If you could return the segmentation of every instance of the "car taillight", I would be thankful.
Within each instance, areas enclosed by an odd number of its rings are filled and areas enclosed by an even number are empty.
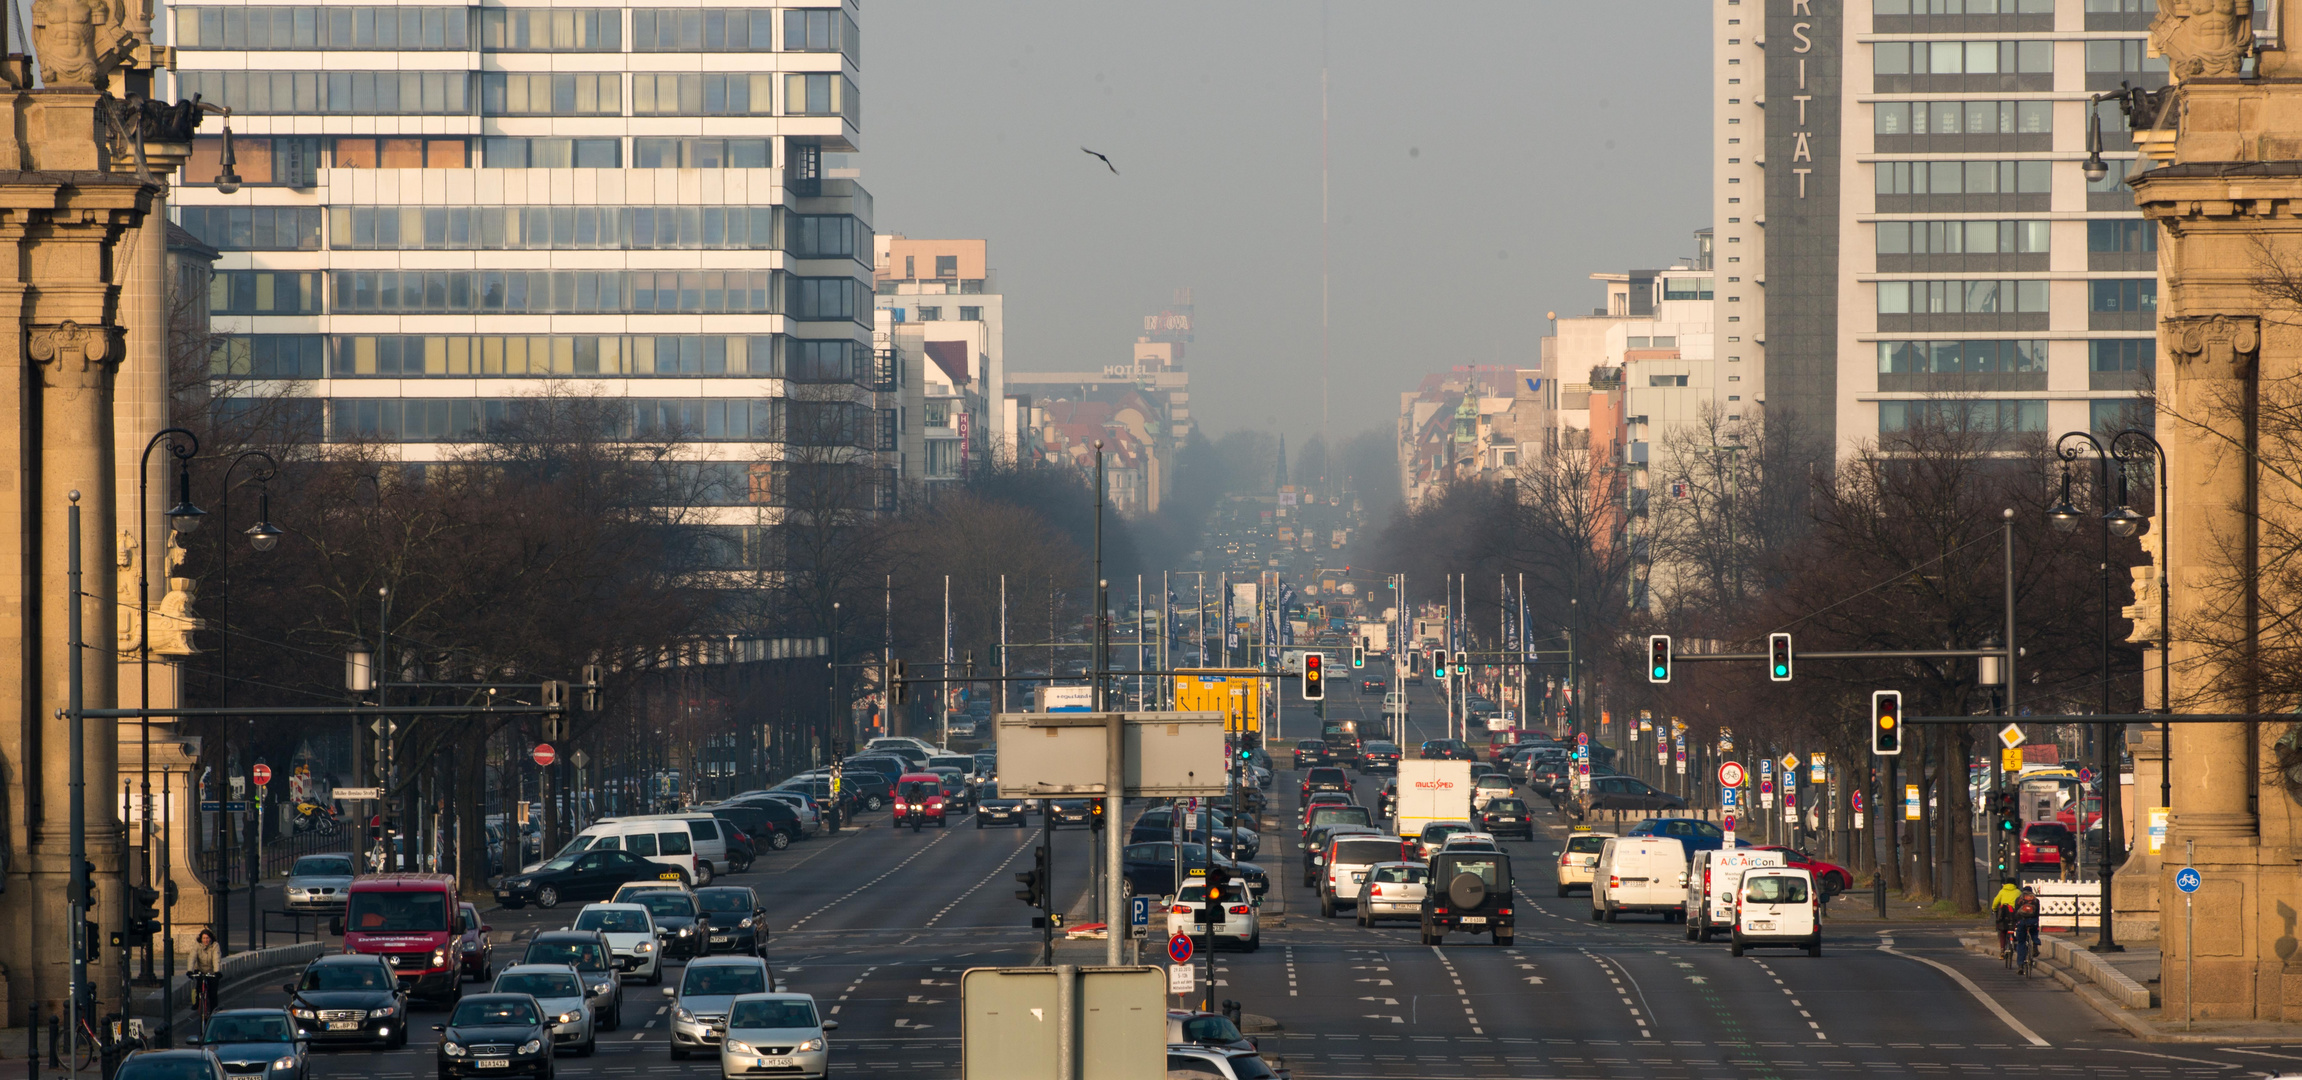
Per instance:
[[[1610,875],[1609,879],[1610,889],[1618,888],[1620,884],[1619,876],[1614,875]]]
[[[1369,892],[1370,897],[1381,897],[1383,894],[1381,887],[1378,885],[1370,885]]]
[[[1227,909],[1229,913],[1235,915],[1242,915],[1250,913],[1250,908],[1245,905],[1236,905]]]
[[[1498,914],[1507,916],[1512,914],[1512,910],[1509,908],[1501,908]]]
[[[1447,908],[1443,906],[1436,906],[1433,913],[1443,915],[1449,913]]]

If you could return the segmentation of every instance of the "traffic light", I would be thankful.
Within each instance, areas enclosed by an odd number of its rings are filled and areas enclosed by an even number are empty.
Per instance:
[[[1672,651],[1672,641],[1669,635],[1649,635],[1649,682],[1659,684],[1668,684],[1671,679]]]
[[[1902,751],[1902,702],[1900,691],[1882,690],[1873,692],[1871,730],[1872,748],[1874,755],[1883,756],[1900,755]]]
[[[1454,674],[1458,676],[1468,675],[1467,651],[1457,650],[1454,655]]]
[[[909,698],[909,689],[906,681],[906,661],[899,659],[892,659],[888,665],[888,682],[891,694],[891,703],[895,705],[907,705]]]
[[[1091,830],[1100,832],[1105,828],[1107,800],[1098,798],[1091,800]]]
[[[603,667],[597,664],[588,664],[583,666],[581,674],[584,685],[579,697],[579,708],[586,712],[599,711],[601,694],[600,687],[603,681]]]
[[[82,923],[82,934],[85,947],[86,959],[90,964],[96,963],[100,957],[99,934],[99,926],[94,920],[87,920]]]
[[[1045,908],[1049,881],[1047,851],[1045,846],[1035,848],[1034,869],[1013,875],[1022,886],[1015,893],[1016,898],[1035,908]]]
[[[1222,922],[1221,913],[1229,898],[1227,889],[1210,878],[1206,884],[1203,902],[1195,914],[1194,921],[1204,924],[1218,924]]]
[[[1449,673],[1445,651],[1439,648],[1433,648],[1430,653],[1430,666],[1433,676],[1443,680],[1449,677]]]
[[[156,890],[148,887],[135,887],[131,894],[131,909],[127,932],[130,938],[139,942],[146,941],[162,929],[157,906],[161,894]]]
[[[1323,668],[1323,656],[1315,651],[1303,655],[1302,697],[1306,700],[1317,701],[1324,699]]]
[[[1791,681],[1793,676],[1793,655],[1792,638],[1789,633],[1774,633],[1769,636],[1769,672],[1771,681],[1784,682]]]
[[[1368,651],[1366,639],[1362,638],[1358,643],[1354,645],[1351,660],[1352,668],[1365,668]]]

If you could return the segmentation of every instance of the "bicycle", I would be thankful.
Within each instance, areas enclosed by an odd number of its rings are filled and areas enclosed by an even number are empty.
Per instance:
[[[2010,970],[2015,967],[2014,930],[2011,925],[2002,923],[1997,930],[2002,962],[2003,966]]]
[[[2034,964],[2037,944],[2035,923],[2027,923],[2017,929],[2015,937],[2016,966],[2019,974],[2026,978],[2030,976]]]
[[[199,1028],[204,1033],[216,1007],[216,987],[217,977],[214,973],[200,972],[189,972],[188,976],[193,985],[195,993],[195,1005]]]

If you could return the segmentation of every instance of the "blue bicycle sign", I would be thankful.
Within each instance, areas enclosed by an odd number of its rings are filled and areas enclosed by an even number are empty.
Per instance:
[[[2178,889],[2185,893],[2195,893],[2202,885],[2202,875],[2194,868],[2186,867],[2177,872],[2175,880]]]

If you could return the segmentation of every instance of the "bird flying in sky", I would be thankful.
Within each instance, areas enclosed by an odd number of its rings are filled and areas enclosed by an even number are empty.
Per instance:
[[[1115,176],[1119,172],[1107,156],[1103,154],[1081,146],[1082,151],[1091,155],[1103,162]]]

